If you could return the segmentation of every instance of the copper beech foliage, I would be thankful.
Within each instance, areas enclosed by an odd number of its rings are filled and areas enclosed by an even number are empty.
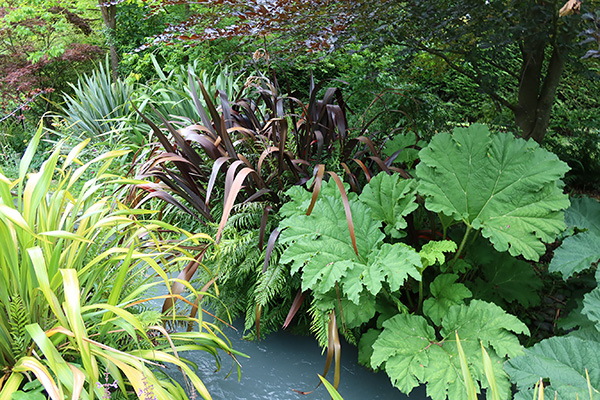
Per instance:
[[[359,15],[358,10],[362,8],[366,2],[362,1],[300,0],[201,0],[193,3],[197,10],[181,23],[171,25],[160,35],[156,36],[153,44],[171,44],[177,41],[188,41],[193,42],[218,39],[244,38],[276,40],[288,50],[295,51],[313,51],[333,49],[339,37],[347,31],[351,24]],[[163,1],[147,2],[153,13],[163,11],[171,6],[182,5],[188,6],[192,3],[186,0],[161,0]]]
[[[511,110],[522,137],[540,142],[544,139],[549,124],[551,111],[561,77],[570,56],[578,53],[577,36],[584,28],[581,21],[592,19],[591,10],[598,5],[597,1],[564,0],[542,1],[485,1],[476,0],[442,1],[416,0],[410,2],[350,0],[202,0],[193,3],[180,0],[156,0],[150,5],[155,13],[175,5],[184,5],[192,11],[186,20],[170,26],[149,45],[174,43],[182,41],[192,45],[206,40],[240,38],[246,41],[253,41],[271,54],[284,58],[297,53],[343,48],[344,44],[355,42],[378,49],[388,44],[399,45],[411,53],[425,52],[434,55],[436,59],[476,85],[500,108]],[[597,31],[590,27],[586,32],[589,41],[596,40],[593,34]],[[586,57],[594,57],[597,51],[589,51]],[[587,17],[582,19],[580,13]]]

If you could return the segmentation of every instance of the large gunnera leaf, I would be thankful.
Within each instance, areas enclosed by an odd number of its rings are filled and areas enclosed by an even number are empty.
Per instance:
[[[541,300],[539,293],[543,286],[543,282],[538,276],[530,263],[515,258],[506,253],[500,253],[494,250],[490,244],[481,239],[476,241],[470,249],[466,259],[482,272],[482,276],[466,283],[473,293],[473,297],[492,302],[504,308],[510,303],[517,302],[526,307],[538,305]]]
[[[481,342],[487,350],[493,362],[494,373],[501,399],[508,399],[510,395],[510,383],[508,377],[501,368],[507,356],[512,357],[522,354],[522,349],[515,334],[522,333],[529,334],[527,327],[516,318],[492,303],[475,300],[468,305],[455,305],[450,307],[443,320],[439,338],[435,330],[422,316],[402,314],[393,317],[383,323],[383,330],[373,345],[371,360],[372,367],[376,368],[383,365],[393,384],[407,395],[417,384],[426,384],[428,396],[435,400],[466,400],[467,396],[462,375],[455,333],[457,332],[466,355],[473,378],[484,388],[487,383],[484,372],[480,346]]]
[[[387,234],[397,238],[406,236],[403,230],[408,226],[404,217],[419,207],[415,200],[416,190],[417,185],[415,180],[408,180],[403,178],[398,174],[391,175],[381,172],[370,180],[359,197],[360,201],[368,205],[371,209],[373,218],[385,223],[384,231]]]
[[[584,296],[582,312],[590,321],[594,322],[597,330],[600,331],[600,288],[597,287],[589,293]]]
[[[566,238],[561,245],[555,251],[554,256],[549,266],[549,272],[560,272],[565,280],[574,274],[582,271],[591,267],[593,263],[597,263],[600,258],[600,236],[590,231],[588,231]]]
[[[382,240],[384,236],[380,229],[381,223],[372,219],[371,214],[366,206],[356,201],[351,201],[351,208],[354,225],[358,255],[354,251],[341,198],[324,195],[320,197],[310,215],[298,214],[284,219],[280,224],[280,228],[285,228],[280,237],[281,242],[295,242],[285,250],[280,259],[281,263],[292,263],[291,270],[292,274],[302,270],[302,290],[312,289],[324,293],[333,288],[337,282],[353,268],[355,264],[364,264],[370,252]]]
[[[576,198],[572,200],[572,205],[565,212],[565,220],[568,227],[586,231],[574,235],[565,239],[561,245],[555,251],[554,256],[549,266],[549,272],[560,272],[565,280],[574,274],[589,268],[600,260],[600,203],[594,199],[588,198]]]
[[[588,197],[584,197],[580,198],[571,198],[571,205],[565,212],[565,222],[569,228],[577,228],[581,230],[585,229],[596,233],[600,235],[600,203],[595,199]]]
[[[542,377],[546,382],[549,398],[555,399],[553,392],[557,391],[557,398],[563,400],[589,399],[589,390],[585,371],[587,367],[592,388],[597,396],[600,382],[600,343],[595,341],[587,341],[570,336],[548,338],[526,350],[524,355],[509,360],[505,368],[511,379],[516,384],[519,391],[515,397],[515,400],[533,399],[533,387]]]
[[[551,153],[539,147],[535,142],[518,139],[511,134],[501,133],[492,135],[484,125],[473,125],[468,128],[456,128],[453,134],[442,133],[435,136],[427,147],[420,151],[421,162],[415,170],[420,179],[419,192],[426,197],[425,207],[434,212],[440,212],[482,232],[483,236],[489,239],[498,251],[509,251],[512,256],[521,255],[530,260],[536,260],[546,251],[543,242],[551,242],[565,227],[562,210],[569,206],[569,200],[559,187],[559,181],[568,169],[567,165]]]
[[[464,299],[472,297],[471,291],[462,283],[455,283],[459,276],[455,274],[441,274],[436,277],[430,286],[431,297],[424,301],[423,306],[423,311],[435,324],[440,324],[442,320],[447,314],[448,309],[452,306],[459,305],[464,303]]]
[[[292,206],[288,207],[288,216],[281,221],[280,226],[283,230],[280,240],[291,244],[280,257],[280,263],[291,263],[291,274],[301,272],[302,290],[312,290],[324,300],[331,290],[337,299],[336,291],[343,289],[342,294],[356,305],[367,296],[377,295],[382,289],[384,282],[392,292],[399,290],[409,276],[420,281],[421,256],[412,248],[402,243],[391,244],[383,243],[384,235],[380,228],[382,223],[372,218],[370,208],[358,200],[349,200],[349,206],[352,216],[358,254],[354,250],[342,201],[340,196],[321,195],[316,202],[311,214],[307,215]],[[307,206],[305,198],[299,194],[294,196],[294,202],[298,201]],[[320,306],[328,308],[330,303],[323,300]]]

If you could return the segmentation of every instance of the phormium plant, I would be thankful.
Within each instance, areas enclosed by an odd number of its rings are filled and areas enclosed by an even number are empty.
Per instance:
[[[219,361],[218,348],[233,356],[235,352],[201,320],[197,332],[169,333],[162,327],[160,313],[139,309],[147,290],[164,283],[171,292],[172,283],[166,273],[180,264],[194,259],[192,251],[204,248],[213,241],[208,235],[195,235],[151,218],[152,212],[128,209],[114,196],[111,189],[132,182],[107,173],[110,163],[127,151],[114,151],[103,154],[82,165],[78,158],[87,143],[83,142],[64,155],[59,144],[37,172],[30,172],[29,167],[43,132],[41,125],[21,160],[18,179],[12,180],[0,173],[0,361],[3,371],[0,398],[8,398],[19,389],[26,374],[33,373],[53,400],[102,398],[104,390],[97,385],[102,374],[110,375],[117,382],[121,392],[141,390],[147,381],[154,386],[154,395],[160,399],[188,399],[185,390],[177,383],[152,371],[163,363],[178,365],[197,392],[208,400],[210,395],[201,380],[186,361],[177,355],[182,349],[207,351]],[[185,243],[160,240],[167,231],[184,237]],[[192,303],[203,296],[190,286],[191,299],[178,298]],[[152,275],[160,276],[161,280],[154,283]]]

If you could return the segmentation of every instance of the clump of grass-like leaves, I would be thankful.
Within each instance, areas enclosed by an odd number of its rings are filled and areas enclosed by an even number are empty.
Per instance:
[[[29,167],[42,134],[41,125],[20,162],[18,179],[11,180],[0,172],[0,365],[4,373],[0,381],[0,398],[8,398],[19,389],[26,374],[33,373],[52,400],[102,398],[105,390],[97,385],[104,370],[116,381],[121,392],[144,390],[144,382],[153,385],[156,399],[187,399],[186,391],[178,384],[154,372],[167,362],[178,366],[194,387],[207,400],[210,395],[201,380],[178,354],[181,349],[209,351],[219,363],[218,348],[233,356],[228,343],[215,335],[200,318],[197,332],[169,333],[153,318],[145,317],[138,307],[148,289],[161,284],[172,285],[166,274],[181,262],[194,260],[190,252],[207,246],[213,240],[207,235],[193,235],[151,218],[151,212],[128,210],[112,193],[113,189],[127,182],[106,172],[114,159],[124,155],[125,151],[114,151],[103,154],[84,164],[77,158],[88,142],[83,142],[64,155],[59,144],[37,172],[30,172]],[[186,243],[161,241],[161,235],[168,231],[182,237]],[[76,183],[93,167],[95,176],[81,185]],[[188,287],[193,301],[202,296],[192,288]],[[155,283],[153,276],[163,278]]]
[[[70,125],[70,129],[81,137],[96,140],[107,140],[111,139],[118,140],[119,136],[123,134],[125,126],[129,125],[130,139],[137,137],[132,132],[135,125],[130,123],[135,116],[129,105],[130,99],[133,92],[133,86],[119,79],[113,80],[107,62],[105,66],[100,63],[97,69],[88,75],[82,75],[76,85],[71,85],[74,92],[73,96],[64,94],[65,105],[63,110],[66,120]]]

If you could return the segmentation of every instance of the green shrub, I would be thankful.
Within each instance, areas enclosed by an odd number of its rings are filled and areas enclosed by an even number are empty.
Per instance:
[[[89,75],[82,75],[76,85],[71,85],[74,92],[73,95],[64,94],[65,105],[63,109],[66,121],[70,124],[70,128],[76,135],[82,138],[89,138],[95,141],[104,140],[115,142],[119,141],[124,133],[128,138],[129,143],[139,143],[139,136],[136,131],[135,115],[129,104],[133,91],[133,87],[119,79],[113,81],[107,61],[105,65],[99,64],[97,69]]]
[[[534,143],[515,138],[510,134],[492,134],[483,125],[473,125],[468,128],[456,128],[452,134],[438,133],[420,153],[414,179],[380,173],[372,178],[359,195],[340,196],[340,189],[332,181],[321,184],[318,196],[297,186],[287,191],[292,200],[281,207],[280,240],[286,245],[279,262],[289,266],[291,275],[301,277],[300,290],[310,300],[312,327],[320,343],[332,351],[332,340],[338,329],[349,341],[359,341],[359,358],[370,367],[385,369],[393,384],[407,394],[417,385],[426,383],[428,395],[435,400],[466,399],[455,332],[461,336],[464,351],[471,363],[470,371],[478,388],[487,386],[484,360],[480,359],[482,341],[493,363],[497,386],[502,399],[510,395],[510,380],[500,366],[506,359],[524,353],[516,335],[529,335],[529,328],[515,316],[509,314],[498,305],[481,299],[489,297],[483,291],[475,297],[466,284],[477,276],[481,286],[492,285],[500,298],[497,303],[518,301],[525,307],[534,303],[537,296],[515,296],[503,287],[506,283],[494,282],[494,276],[499,273],[514,286],[527,278],[528,292],[534,292],[541,287],[532,277],[531,264],[519,262],[515,257],[536,261],[547,251],[544,243],[552,242],[565,227],[562,210],[570,204],[558,181],[568,169],[566,164]],[[492,244],[481,252],[478,237],[485,238]],[[493,265],[496,273],[488,273],[486,257],[491,257]],[[510,273],[498,272],[503,264]],[[294,285],[296,280],[288,279],[288,285]],[[430,212],[423,213],[420,203]]]

